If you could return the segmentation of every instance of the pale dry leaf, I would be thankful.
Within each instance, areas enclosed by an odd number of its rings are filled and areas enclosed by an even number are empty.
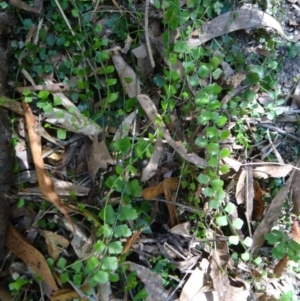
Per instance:
[[[171,228],[170,231],[172,233],[187,237],[190,237],[191,224],[190,221],[186,221],[188,222],[181,223]]]
[[[141,93],[141,85],[140,81],[135,72],[125,61],[121,55],[115,51],[113,51],[111,55],[113,62],[124,89],[127,95],[132,98],[132,97],[136,97],[137,95]]]
[[[9,226],[6,243],[7,248],[19,257],[30,267],[55,291],[59,290],[58,289],[57,285],[53,277],[50,269],[44,257],[40,252],[27,242],[25,238],[19,233],[11,223],[9,223]]]
[[[236,195],[235,193],[237,204],[244,204],[245,202],[245,189],[246,175],[246,171],[243,169],[240,174],[236,187]]]
[[[99,142],[98,139],[98,135],[94,135],[93,138],[93,143],[91,143],[89,148],[87,152],[87,160],[88,170],[91,178],[93,182],[94,182],[96,175],[100,168],[103,169],[107,169],[108,164],[112,164],[114,163],[111,157],[107,147],[105,141],[103,140]]]
[[[65,94],[61,93],[53,93],[51,94],[55,97],[57,97],[62,100],[62,105],[70,112],[71,112],[77,116],[78,117],[83,117],[83,116],[80,111],[75,105]],[[46,85],[54,85],[53,81],[48,78],[45,78],[44,81]]]
[[[227,157],[226,158],[222,158],[223,161],[231,168],[235,171],[238,172],[242,164],[238,161],[234,159]]]
[[[267,164],[265,165],[259,165],[254,167],[253,170],[253,175],[254,177],[259,179],[264,178],[262,179],[273,178],[282,178],[286,177],[292,170],[294,168],[290,165],[272,165]]]
[[[158,129],[159,128],[162,132],[164,138],[171,147],[177,152],[186,160],[198,166],[208,166],[208,164],[206,160],[198,156],[197,154],[193,153],[188,153],[186,148],[185,147],[182,142],[178,141],[174,141],[171,136],[165,125],[164,125],[160,115],[159,115],[155,106],[153,102],[149,97],[148,95],[138,95],[137,98],[139,102],[146,114],[149,119],[153,124],[156,129]],[[156,118],[160,118],[161,120],[160,125],[158,125]]]
[[[69,241],[65,238],[62,236],[50,231],[43,230],[39,231],[44,235],[48,250],[49,254],[54,261],[57,261],[61,252],[68,247],[69,243]]]
[[[170,292],[165,289],[164,288],[162,284],[162,279],[161,275],[158,274],[153,272],[149,269],[145,267],[132,262],[128,262],[124,262],[125,265],[129,265],[129,270],[131,271],[135,271],[138,278],[143,282],[144,286],[148,293],[148,295],[145,299],[145,301],[164,301],[166,300],[173,301],[177,298],[176,297],[175,293],[171,298],[170,296]]]
[[[192,33],[192,37],[188,41],[188,45],[191,49],[199,46],[204,43],[212,39],[223,35],[231,32],[243,29],[250,29],[260,27],[270,27],[276,30],[280,34],[284,37],[286,37],[282,28],[278,21],[268,14],[262,11],[254,9],[241,9],[229,12],[221,15],[204,24],[202,27],[196,30]]]
[[[121,124],[117,130],[114,136],[113,141],[116,141],[127,136],[129,136],[128,135],[130,128],[131,125],[138,112],[138,110],[135,110],[125,117]]]
[[[22,104],[19,102],[3,96],[0,96],[0,105],[20,115],[23,115],[24,113],[22,108]]]
[[[85,227],[78,223],[77,222],[74,226],[75,230],[71,241],[71,245],[73,248],[78,258],[81,259],[86,258],[91,255],[94,242],[93,238],[92,237],[87,231]],[[67,229],[67,230],[72,231],[72,226],[69,221],[65,218],[60,219],[56,215],[53,220],[53,221],[57,223],[61,220],[63,221],[64,225]]]
[[[207,285],[207,280],[206,273],[202,271],[198,266],[197,268],[193,270],[190,276],[186,282],[184,286],[180,295],[179,301],[187,301],[194,300],[192,301],[200,300],[199,298],[201,294],[203,294],[202,288]]]
[[[281,212],[282,206],[285,200],[288,195],[292,181],[294,176],[294,172],[293,171],[288,180],[281,188],[273,199],[269,208],[265,216],[256,229],[253,235],[252,252],[257,255],[259,251],[265,240],[264,235],[269,232],[270,232],[272,228],[274,223],[278,218]],[[297,164],[298,167],[300,164]]]
[[[71,182],[60,180],[56,178],[51,177],[56,193],[61,196],[70,196],[71,192],[72,193],[77,196],[84,196],[88,194],[90,190],[89,188],[75,184]]]
[[[103,131],[99,125],[88,118],[82,115],[78,117],[74,114],[62,109],[53,108],[53,112],[45,112],[44,115],[46,119],[46,122],[75,133],[83,134],[88,136],[92,136],[96,134],[99,134]]]
[[[142,173],[141,181],[147,181],[156,174],[157,169],[159,161],[161,156],[162,150],[162,138],[161,138],[157,136],[155,143],[155,149],[146,167],[143,168]]]

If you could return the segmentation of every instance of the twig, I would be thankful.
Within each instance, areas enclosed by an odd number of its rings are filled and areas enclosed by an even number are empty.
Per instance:
[[[300,138],[281,129],[275,126],[269,124],[259,123],[251,121],[249,121],[249,123],[254,125],[257,126],[272,130],[276,131],[280,134],[286,135],[288,137],[298,142],[300,142]]]
[[[146,0],[145,7],[145,29],[144,27],[145,35],[146,45],[149,57],[149,58],[152,68],[155,68],[155,64],[152,52],[150,40],[149,35],[148,22],[149,24],[149,4],[150,0]]]

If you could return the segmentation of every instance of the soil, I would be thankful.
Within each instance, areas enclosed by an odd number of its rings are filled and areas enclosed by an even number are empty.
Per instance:
[[[11,125],[9,116],[7,110],[0,107],[0,197],[1,201],[0,206],[0,261],[3,257],[9,218],[9,208],[10,202],[9,195],[12,175],[13,159],[13,155],[11,139]],[[10,15],[2,12],[0,15],[0,97],[5,95],[6,87],[6,79],[8,71],[6,49],[2,46],[6,44],[6,40],[8,36],[12,31],[12,19]]]

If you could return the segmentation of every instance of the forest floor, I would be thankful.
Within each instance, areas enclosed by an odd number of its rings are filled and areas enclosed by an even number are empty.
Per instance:
[[[168,0],[156,1],[70,1],[34,1],[34,7],[18,0],[10,3],[0,2],[1,10],[15,14],[16,23],[14,33],[0,40],[9,60],[9,73],[4,96],[0,97],[1,105],[7,108],[11,117],[15,162],[5,255],[1,268],[0,300],[158,300],[200,301],[205,300],[282,300],[300,300],[300,238],[299,221],[300,199],[300,131],[299,127],[300,79],[300,2],[296,0],[233,4],[229,1]]]

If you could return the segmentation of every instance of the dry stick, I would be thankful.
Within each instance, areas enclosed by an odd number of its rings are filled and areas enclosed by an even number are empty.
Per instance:
[[[258,123],[251,121],[249,121],[249,123],[254,125],[268,129],[270,129],[276,131],[280,134],[286,135],[288,137],[298,142],[300,142],[300,138],[281,129],[275,126],[267,124],[262,123]]]
[[[149,57],[149,58],[152,68],[155,68],[155,64],[152,52],[151,45],[149,37],[149,31],[148,27],[149,19],[149,4],[150,0],[146,0],[145,11],[145,29],[144,27],[145,35],[146,45]]]

